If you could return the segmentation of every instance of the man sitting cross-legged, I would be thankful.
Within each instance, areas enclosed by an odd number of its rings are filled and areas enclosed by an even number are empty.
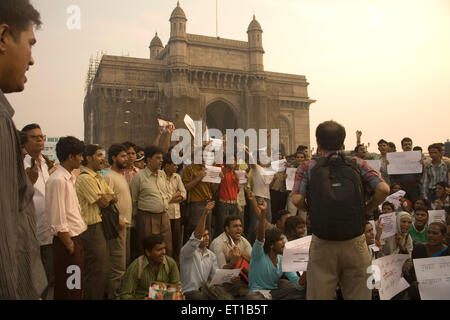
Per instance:
[[[300,277],[294,272],[282,272],[282,254],[285,245],[280,229],[274,228],[265,231],[265,211],[268,209],[266,203],[262,202],[256,203],[255,198],[248,199],[254,207],[254,211],[258,218],[257,237],[252,250],[249,275],[249,299],[262,299],[261,291],[265,292],[270,291],[270,297],[266,294],[263,294],[264,298],[269,298],[276,300],[302,300],[306,299],[305,286],[305,277]],[[289,279],[293,286],[281,288],[279,284],[283,274]]]
[[[181,285],[180,276],[178,268],[175,261],[170,257],[166,255],[166,246],[163,235],[158,234],[144,237],[143,244],[144,254],[131,263],[126,272],[122,285],[120,297],[123,300],[133,300],[146,298],[149,294],[149,287],[152,282],[160,282],[177,285]]]

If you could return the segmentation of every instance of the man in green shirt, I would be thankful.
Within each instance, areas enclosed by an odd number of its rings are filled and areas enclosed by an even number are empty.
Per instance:
[[[428,241],[428,223],[427,225],[428,219],[428,212],[426,208],[422,207],[417,207],[414,214],[415,222],[411,226],[409,230],[409,234],[410,234],[413,241],[413,245],[415,246],[419,244],[424,243]]]
[[[178,268],[175,261],[170,257],[165,255],[166,251],[166,245],[163,236],[158,234],[146,237],[143,241],[144,254],[131,263],[126,272],[122,285],[120,297],[123,300],[143,299],[149,296],[149,287],[151,282],[161,282],[170,284],[181,285],[180,276]]]

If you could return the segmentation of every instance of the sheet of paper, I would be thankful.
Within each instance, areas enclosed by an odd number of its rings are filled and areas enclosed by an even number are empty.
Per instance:
[[[276,172],[284,172],[286,170],[287,160],[285,159],[281,159],[283,160],[279,160],[271,162],[271,169]]]
[[[384,239],[393,236],[397,233],[397,224],[395,211],[391,213],[382,214],[379,216],[379,220],[380,218],[383,225],[383,230],[380,239]]]
[[[406,254],[394,254],[377,259],[372,262],[372,265],[377,267],[374,276],[375,282],[379,281],[378,284],[376,282],[376,287],[379,286],[380,300],[389,300],[397,294],[409,287],[408,283],[402,276],[402,268],[404,263],[410,256]],[[379,271],[378,275],[376,273]]]
[[[269,168],[262,168],[261,166],[261,173],[260,171],[263,180],[266,185],[269,185],[272,181],[275,174],[275,172]]]
[[[210,283],[211,286],[216,285],[220,285],[224,283],[230,283],[232,279],[238,276],[239,276],[240,270],[241,269],[217,269],[215,273],[213,278]]]
[[[184,118],[184,122],[186,125],[191,134],[195,137],[195,124],[193,120],[190,116],[186,114]]]
[[[206,165],[206,175],[202,180],[202,182],[207,182],[211,183],[220,184],[221,180],[220,176],[221,168],[219,167],[212,166]]]
[[[246,171],[244,170],[237,170],[234,172],[238,175],[239,179],[239,183],[241,184],[245,184],[247,183],[247,179],[245,175],[246,173]]]
[[[400,207],[401,205],[400,198],[404,197],[406,193],[405,191],[401,190],[400,190],[397,192],[392,194],[387,197],[386,197],[385,201],[382,202],[388,202],[393,203],[396,209]],[[380,204],[379,206],[380,212],[382,209],[382,204]]]
[[[159,126],[164,127],[166,127],[170,125],[175,125],[172,122],[160,119],[158,119]]]
[[[381,170],[380,172],[381,164],[381,160],[366,160],[367,164],[372,168],[381,176]]]
[[[450,256],[445,256],[443,257],[435,257],[419,259],[414,259],[413,261],[417,279],[419,283],[419,292],[422,300],[450,300]]]
[[[373,252],[378,252],[380,251],[379,247],[375,244],[371,244],[373,245],[369,245],[369,248],[371,248]]]
[[[309,258],[309,248],[312,240],[312,236],[306,236],[286,243],[283,251],[282,272],[288,272],[307,271],[307,265]]]
[[[287,190],[292,191],[295,183],[295,176],[297,169],[295,168],[287,168],[286,171],[287,177],[286,182],[286,186]]]
[[[387,169],[389,175],[402,174],[409,174],[422,173],[423,166],[420,162],[422,155],[420,151],[410,151],[406,152],[395,152],[387,153],[387,158],[388,162]]]
[[[428,210],[429,217],[428,218],[428,224],[432,223],[433,222],[441,222],[445,224],[446,222],[446,214],[445,210]]]

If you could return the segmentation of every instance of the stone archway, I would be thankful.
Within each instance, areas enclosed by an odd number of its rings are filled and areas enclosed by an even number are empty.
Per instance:
[[[230,105],[225,102],[221,100],[219,100],[209,104],[206,108],[206,124],[209,129],[214,128],[220,130],[224,135],[226,130],[227,129],[238,129],[238,122],[234,112]]]

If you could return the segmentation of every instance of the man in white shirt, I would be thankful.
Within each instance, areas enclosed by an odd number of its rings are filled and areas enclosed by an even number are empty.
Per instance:
[[[105,176],[106,181],[114,192],[118,199],[116,206],[119,212],[119,222],[122,228],[119,232],[118,238],[107,240],[107,246],[109,250],[108,294],[108,299],[118,299],[120,293],[121,281],[126,271],[127,257],[129,262],[130,252],[130,232],[132,216],[132,200],[129,186],[123,174],[123,172],[127,165],[128,161],[127,151],[124,145],[118,144],[112,144],[108,151],[108,161],[112,167]]]
[[[210,239],[209,232],[205,227],[207,217],[215,206],[215,201],[208,202],[194,232],[188,241],[181,250],[180,259],[181,257],[181,281],[183,285],[183,292],[185,295],[187,300],[208,300],[208,296],[200,290],[203,283],[207,282],[209,277],[212,279],[215,273],[218,268],[216,255],[207,248]]]
[[[179,174],[176,173],[178,166],[174,164],[169,153],[164,155],[162,167],[166,177],[167,187],[170,199],[171,198],[175,197],[172,203],[169,203],[169,208],[168,213],[170,220],[172,236],[172,256],[179,266],[180,264],[181,234],[181,220],[180,203],[186,199],[187,193],[181,178]]]
[[[37,124],[28,124],[21,130],[26,138],[24,145],[27,153],[24,159],[24,167],[29,178],[34,188],[33,202],[35,207],[36,223],[36,235],[39,242],[41,259],[45,270],[48,284],[47,288],[40,297],[44,299],[47,295],[48,287],[52,285],[53,271],[53,255],[52,250],[53,235],[51,234],[49,216],[45,206],[45,185],[49,177],[49,165],[53,165],[41,154],[44,147],[45,138],[39,125]]]
[[[75,188],[75,178],[72,173],[73,170],[79,168],[83,159],[84,143],[74,137],[68,137],[60,138],[56,146],[56,151],[60,164],[55,171],[50,177],[46,184],[46,194],[45,203],[50,216],[50,221],[51,231],[54,236],[53,242],[54,273],[55,277],[54,300],[81,300],[82,296],[82,290],[81,285],[83,278],[84,258],[83,245],[80,235],[87,230],[87,226],[81,214],[81,210]],[[71,284],[69,289],[68,283]]]

